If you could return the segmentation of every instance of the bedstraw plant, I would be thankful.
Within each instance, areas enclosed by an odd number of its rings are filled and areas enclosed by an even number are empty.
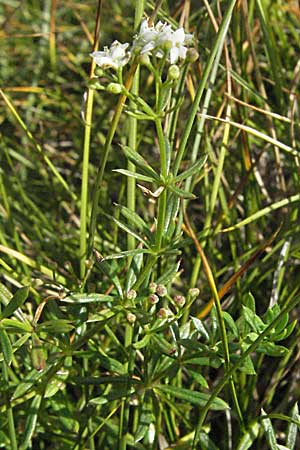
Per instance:
[[[0,411],[0,447],[13,450],[38,449],[205,449],[209,450],[294,449],[299,447],[298,375],[299,248],[299,125],[298,90],[300,67],[297,58],[300,13],[296,3],[279,0],[178,1],[60,2],[53,0],[24,2],[13,0],[4,2],[1,11],[1,81],[0,254],[0,363],[2,369]]]

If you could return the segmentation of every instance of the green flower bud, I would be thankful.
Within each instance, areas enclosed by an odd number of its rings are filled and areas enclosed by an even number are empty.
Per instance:
[[[99,90],[104,90],[105,88],[101,83],[98,78],[91,78],[88,82],[88,86],[90,89]]]
[[[187,61],[192,63],[196,61],[199,57],[199,54],[195,48],[190,48],[187,50],[186,59]]]
[[[177,80],[179,78],[180,74],[180,70],[178,66],[176,65],[171,65],[168,70],[168,79],[171,80]]]
[[[137,294],[135,290],[132,289],[128,291],[126,297],[128,298],[126,299],[133,300],[136,298]]]
[[[151,65],[151,63],[150,58],[148,54],[141,54],[138,58],[138,62],[142,65],[146,66],[146,67]]]
[[[189,289],[188,293],[189,297],[193,300],[197,298],[199,296],[200,292],[201,291],[197,288],[193,288]]]
[[[156,293],[157,285],[155,282],[151,282],[149,285],[149,286],[150,293],[154,293],[152,294]]]
[[[103,76],[105,72],[104,71],[101,67],[97,66],[95,69],[94,74],[98,77],[99,77]]]
[[[109,83],[106,89],[109,93],[115,94],[117,95],[121,93],[122,91],[122,85],[118,83]]]
[[[132,313],[128,313],[126,319],[127,317],[127,321],[132,324],[135,323],[136,319],[136,315]]]

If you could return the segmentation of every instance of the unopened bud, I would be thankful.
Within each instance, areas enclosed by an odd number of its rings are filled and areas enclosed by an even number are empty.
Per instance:
[[[195,48],[190,48],[187,50],[186,59],[187,61],[192,63],[198,60],[199,56],[199,54]]]
[[[105,88],[101,83],[98,78],[91,78],[88,82],[88,86],[90,89],[99,90],[104,90]]]
[[[128,313],[126,318],[128,319],[126,320],[130,323],[135,323],[136,319],[136,315],[132,313]]]
[[[97,66],[95,69],[94,74],[99,77],[103,76],[104,75],[104,71],[101,67]]]
[[[180,70],[178,66],[176,65],[171,65],[168,70],[168,79],[171,80],[177,80],[179,78],[180,74]]]
[[[185,305],[186,301],[185,297],[182,295],[176,295],[174,298],[174,302],[178,305],[176,306],[183,307]]]
[[[150,294],[150,296],[148,298],[150,303],[154,305],[155,304],[159,302],[159,297],[153,293],[154,294]]]
[[[167,318],[172,314],[171,311],[165,308],[162,308],[158,311],[157,316],[160,319],[165,319]]]
[[[197,288],[190,288],[188,292],[189,297],[193,300],[197,298],[199,296],[200,292],[201,291]]]
[[[151,282],[149,285],[149,286],[150,293],[154,293],[152,294],[156,293],[157,285],[155,282]]]
[[[127,296],[127,299],[132,300],[134,300],[136,298],[137,294],[135,290],[131,289],[127,292],[126,298]]]
[[[167,290],[165,286],[161,284],[160,283],[157,287],[156,292],[160,297],[165,297],[167,294]]]
[[[150,60],[149,55],[145,54],[141,54],[138,59],[139,63],[142,65],[146,66],[146,67],[151,65],[151,61]]]
[[[109,83],[106,89],[109,93],[115,94],[117,95],[121,93],[122,92],[122,88],[121,84],[117,83]]]

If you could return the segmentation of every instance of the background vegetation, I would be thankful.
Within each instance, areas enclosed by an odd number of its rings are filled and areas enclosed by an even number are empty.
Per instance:
[[[0,334],[1,351],[0,446],[6,449],[169,449],[296,449],[300,447],[297,399],[299,395],[299,264],[300,260],[299,219],[299,79],[300,15],[298,1],[269,0],[211,1],[132,1],[103,2],[100,15],[96,1],[2,0],[0,6],[0,122],[1,126],[0,177],[0,293],[1,311]],[[199,59],[181,67],[182,77],[172,85],[170,111],[157,121],[137,120],[135,112],[140,105],[133,98],[116,121],[116,112],[121,111],[117,96],[102,90],[88,89],[90,75],[95,76],[89,55],[97,44],[100,18],[100,48],[116,40],[130,43],[144,13],[194,34]],[[155,104],[155,83],[151,72],[143,66],[134,79],[132,89],[151,105]],[[170,157],[170,179],[162,181],[164,166],[161,159],[163,142],[157,132],[161,120]],[[165,186],[160,196],[152,194],[161,186]],[[124,76],[130,81],[130,67]]]

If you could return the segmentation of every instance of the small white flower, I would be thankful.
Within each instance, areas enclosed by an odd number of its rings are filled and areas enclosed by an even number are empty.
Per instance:
[[[171,26],[160,21],[154,26],[149,26],[148,20],[144,20],[141,25],[139,33],[135,37],[132,48],[133,52],[141,54],[152,54],[161,59],[166,53],[171,64],[175,64],[180,59],[185,59],[187,51],[186,45],[190,45],[194,37],[190,34],[186,34],[182,27],[174,31]]]
[[[148,20],[143,20],[141,24],[139,32],[134,38],[132,49],[133,53],[146,54],[151,54],[151,52],[155,47],[155,43],[157,35],[157,31],[155,29],[153,25],[149,27]]]
[[[128,43],[122,44],[118,41],[114,41],[110,48],[104,46],[104,51],[99,51],[91,53],[90,56],[94,59],[96,64],[104,69],[108,68],[112,68],[116,70],[126,65],[130,58],[130,53],[127,49],[129,45]]]

